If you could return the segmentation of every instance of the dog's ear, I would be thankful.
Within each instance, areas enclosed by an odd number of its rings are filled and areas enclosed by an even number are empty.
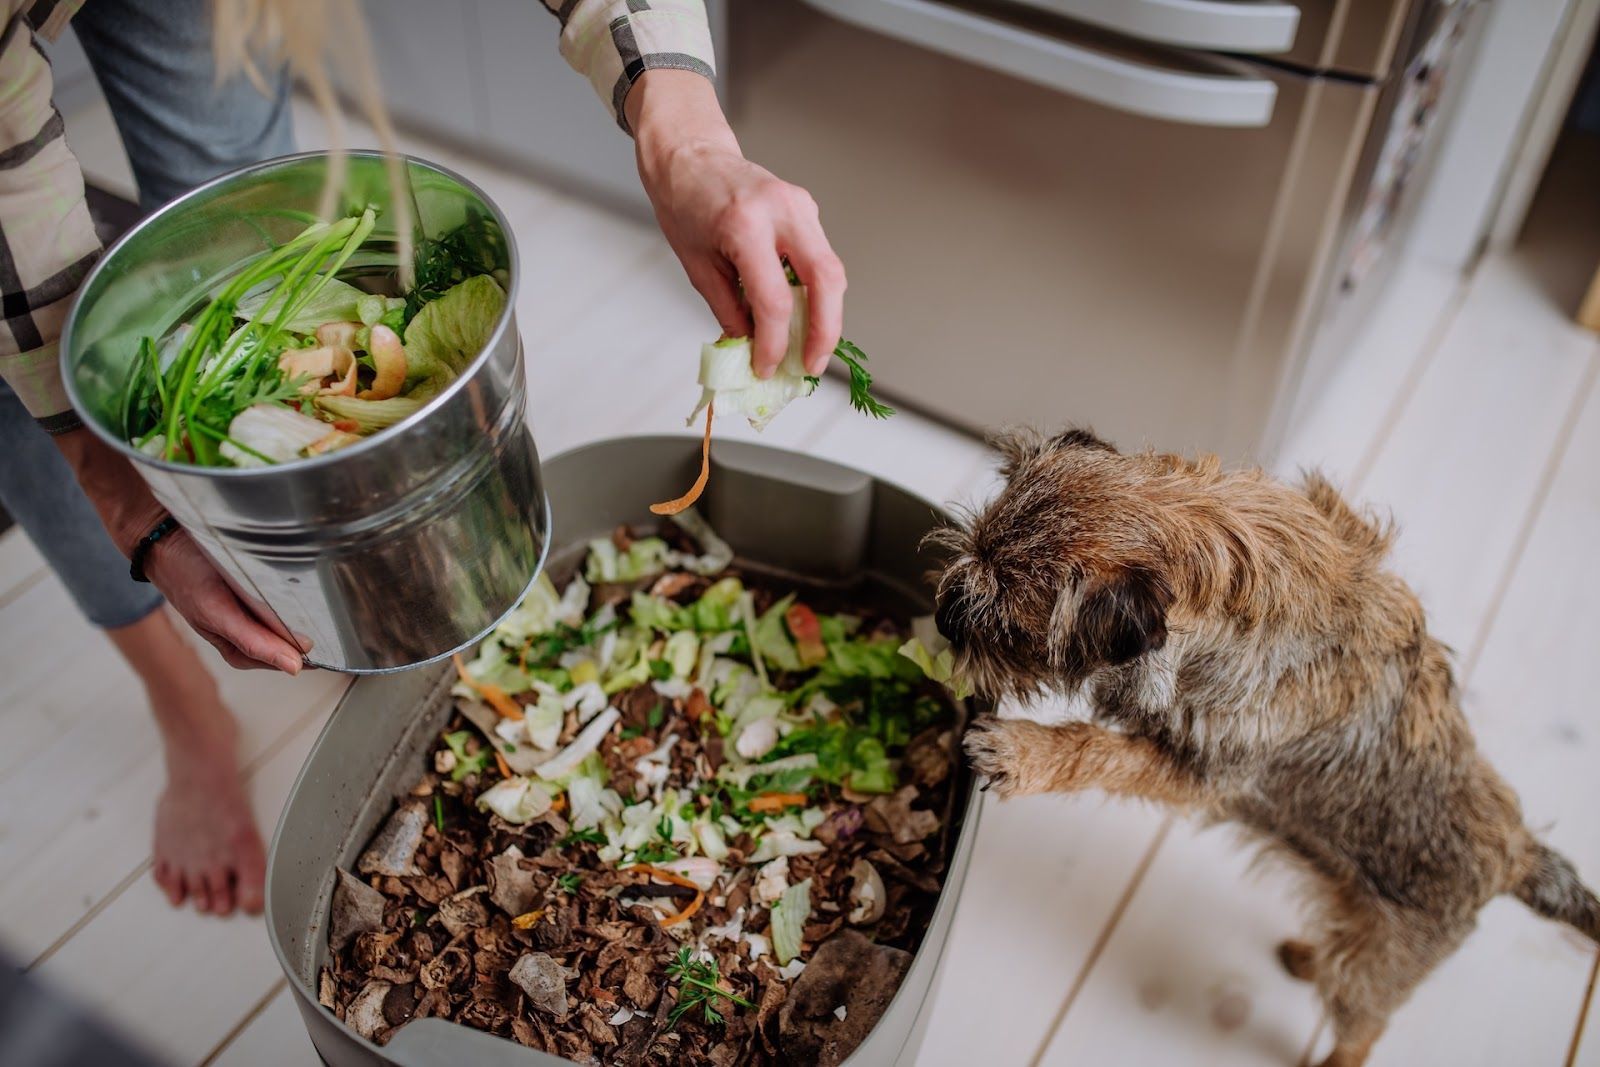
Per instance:
[[[1083,448],[1117,454],[1117,450],[1113,445],[1099,437],[1088,427],[1072,427],[1056,435],[1050,442],[1051,448]]]
[[[1034,430],[1026,428],[1019,428],[999,433],[991,437],[988,443],[1000,453],[1001,459],[999,473],[1003,479],[1009,479],[1022,467],[1048,450],[1050,446],[1049,440]]]
[[[1174,597],[1166,580],[1156,571],[1136,566],[1107,579],[1092,579],[1079,594],[1069,648],[1081,667],[1096,664],[1119,665],[1164,646],[1167,636],[1166,617]]]

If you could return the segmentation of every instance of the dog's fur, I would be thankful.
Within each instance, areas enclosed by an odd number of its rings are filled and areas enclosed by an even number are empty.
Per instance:
[[[938,580],[938,620],[964,671],[985,694],[1025,697],[1051,692],[1083,692],[1096,720],[1047,726],[1023,720],[985,720],[965,741],[976,768],[1001,796],[1090,789],[1150,799],[1241,825],[1313,873],[1315,921],[1310,940],[1286,942],[1279,954],[1292,975],[1315,981],[1334,1024],[1336,1044],[1324,1067],[1360,1067],[1395,1007],[1468,935],[1483,904],[1504,892],[1600,941],[1600,905],[1566,860],[1537,841],[1523,824],[1517,797],[1477,751],[1459,704],[1447,649],[1428,634],[1418,598],[1383,565],[1392,531],[1355,511],[1318,475],[1292,489],[1255,470],[1224,472],[1213,456],[1192,461],[1163,453],[1122,454],[1087,431],[1073,430],[1049,439],[1023,433],[1001,439],[1005,490],[982,512],[933,536],[950,557]]]

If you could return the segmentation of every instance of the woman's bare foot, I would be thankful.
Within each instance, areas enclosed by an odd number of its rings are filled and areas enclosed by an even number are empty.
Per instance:
[[[203,663],[162,608],[132,625],[107,632],[143,680],[164,745],[169,780],[156,809],[153,861],[154,878],[175,907],[191,899],[199,912],[228,915],[237,907],[254,915],[263,907],[265,853],[240,771],[237,752],[238,728]]]

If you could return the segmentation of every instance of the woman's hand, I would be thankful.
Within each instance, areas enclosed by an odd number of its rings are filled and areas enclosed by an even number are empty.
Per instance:
[[[180,529],[154,545],[145,562],[145,574],[196,633],[212,645],[229,665],[237,669],[276,669],[295,676],[303,666],[302,652],[264,621],[244,603],[186,531]]]
[[[694,72],[657,68],[636,80],[625,103],[626,118],[635,135],[639,172],[662,230],[692,281],[728,336],[748,336],[754,333],[754,366],[761,378],[772,375],[786,350],[792,299],[780,259],[785,257],[808,290],[809,316],[804,362],[808,374],[822,374],[841,335],[845,274],[822,229],[816,205],[808,193],[745,159],[720,109],[711,82]]]
[[[270,668],[296,675],[303,667],[303,648],[295,646],[275,625],[265,621],[240,598],[185,530],[180,530],[156,542],[145,559],[145,574],[173,607],[197,633],[215,647],[229,664],[237,668]],[[78,429],[54,438],[119,549],[127,556],[166,513],[128,461],[85,429]]]

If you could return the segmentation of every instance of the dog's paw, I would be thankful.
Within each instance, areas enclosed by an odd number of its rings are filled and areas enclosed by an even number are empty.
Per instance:
[[[974,771],[985,780],[984,789],[991,789],[1003,799],[1016,793],[1019,777],[1019,761],[1022,750],[1017,731],[1013,722],[990,717],[974,722],[967,731],[963,744]]]

